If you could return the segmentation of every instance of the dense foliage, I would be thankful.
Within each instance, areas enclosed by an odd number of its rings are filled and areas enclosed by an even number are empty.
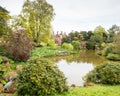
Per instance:
[[[109,32],[109,36],[107,41],[110,43],[113,42],[114,38],[114,37],[118,31],[119,33],[120,31],[120,30],[119,26],[115,25],[112,25],[111,29],[110,27],[108,31]]]
[[[70,51],[59,47],[55,48],[47,47],[43,47],[39,48],[35,48],[35,49],[31,51],[31,57],[29,58],[42,57],[49,57],[54,56],[52,57],[56,56],[59,56],[69,54],[73,54],[77,53],[74,51]]]
[[[118,54],[109,53],[107,56],[107,59],[115,61],[120,61],[120,55]]]
[[[68,43],[63,43],[62,46],[62,48],[69,50],[73,50],[74,48],[72,44]]]
[[[48,46],[50,46],[52,48],[56,48],[57,45],[54,40],[49,40],[48,42]]]
[[[25,30],[23,29],[19,30],[16,30],[10,33],[9,36],[4,39],[4,46],[6,53],[6,55],[13,59],[13,60],[20,61],[26,61],[30,56],[30,51],[32,48],[31,40],[29,36],[27,35]]]
[[[107,45],[103,48],[104,49],[99,52],[101,56],[102,55],[108,57],[106,58],[110,60],[119,61],[120,59],[120,42],[119,44],[120,40],[120,32],[119,32],[115,34],[114,35],[113,39],[112,37],[113,43],[111,43],[105,44]]]
[[[25,0],[24,5],[23,3],[22,13],[19,15],[17,20],[18,20],[17,22],[15,21],[16,22],[18,27],[20,26],[21,27],[26,28],[28,32],[31,36],[34,42],[38,43],[43,42],[48,42],[48,41],[51,37],[52,28],[51,27],[51,21],[53,20],[54,12],[53,12],[54,10],[52,5],[51,5],[47,2],[45,1],[47,0]]]
[[[49,61],[46,59],[35,58],[30,60],[29,59],[28,63],[19,74],[17,82],[17,90],[18,96],[43,96],[52,95],[52,94],[64,92],[68,90],[68,88],[66,84],[66,78],[65,78],[63,73],[58,69],[56,65],[53,65],[51,61]]]
[[[79,41],[72,41],[72,43],[71,43],[73,46],[75,50],[80,50],[81,49],[81,45]]]
[[[107,31],[106,31],[104,27],[100,26],[98,26],[92,31],[73,31],[68,34],[63,40],[62,42],[65,43],[73,43],[71,42],[76,41],[80,43],[81,44],[81,48],[84,49],[86,49],[91,50],[89,49],[96,50],[101,50],[105,48],[107,44],[112,43],[114,44],[115,48],[113,48],[113,51],[117,53],[120,51],[118,51],[120,47],[118,47],[119,45],[119,36],[120,28],[119,28],[120,26],[114,25]]]
[[[10,77],[5,74],[9,73],[13,68],[14,67],[10,65],[15,61],[11,61],[13,60],[6,58],[8,57],[2,56],[0,56],[0,84],[4,85],[3,86],[8,82],[9,78]]]
[[[7,21],[10,19],[9,12],[7,10],[0,6],[0,36],[5,35],[7,33],[9,28],[8,27]]]
[[[116,54],[119,54],[120,56],[120,30],[114,37],[113,41],[115,42],[113,42],[114,46],[112,49],[112,52]]]
[[[93,70],[87,74],[85,78],[84,78],[86,82],[92,82],[104,84],[113,84],[111,85],[116,84],[120,84],[120,64],[112,63],[107,63],[109,64],[105,64],[98,66]]]

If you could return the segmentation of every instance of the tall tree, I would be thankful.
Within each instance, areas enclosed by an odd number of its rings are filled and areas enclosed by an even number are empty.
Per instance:
[[[88,31],[87,33],[88,37],[88,41],[90,39],[93,34],[93,32],[92,31]]]
[[[102,42],[105,42],[107,39],[107,33],[103,27],[101,26],[97,26],[94,30],[94,32],[93,30],[94,35],[99,35],[100,38]]]
[[[23,27],[27,28],[27,29],[29,33],[32,37],[34,41],[34,42],[38,43],[42,41],[43,42],[48,42],[48,41],[50,38],[52,29],[51,26],[51,22],[53,19],[54,15],[54,11],[53,6],[47,3],[46,0],[35,0],[29,1],[31,0],[26,0],[24,3],[22,11],[21,16],[20,16],[22,20],[21,25]]]
[[[88,36],[88,35],[87,31],[80,31],[80,34],[84,35],[83,36],[83,40],[86,41],[89,39]]]
[[[108,30],[109,34],[109,42],[113,42],[114,38],[114,37],[118,31],[119,33],[120,31],[120,26],[115,25],[111,25],[113,26]]]
[[[7,10],[0,6],[0,36],[4,35],[4,33],[5,35],[8,29],[7,21],[9,20],[10,16],[9,17],[9,12]]]

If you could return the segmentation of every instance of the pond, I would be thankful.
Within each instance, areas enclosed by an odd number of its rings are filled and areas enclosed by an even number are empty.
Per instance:
[[[58,67],[62,72],[63,70],[63,72],[65,75],[67,79],[68,85],[70,85],[74,84],[79,86],[83,86],[83,82],[84,82],[82,79],[82,77],[86,75],[88,72],[94,68],[92,64],[91,63],[87,63],[79,62],[80,63],[74,62],[74,61],[68,64],[66,60],[59,60],[61,61],[57,62]]]
[[[96,51],[90,50],[83,50],[79,52],[78,53],[78,54],[71,55],[69,56],[65,56],[52,58],[56,63],[58,67],[65,75],[67,79],[68,85],[70,85],[74,84],[78,86],[83,86],[83,82],[84,82],[82,79],[84,76],[96,66],[108,61],[107,59],[98,55],[97,55]]]

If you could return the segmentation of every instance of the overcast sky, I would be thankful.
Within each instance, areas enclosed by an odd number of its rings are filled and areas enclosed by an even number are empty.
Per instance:
[[[86,30],[94,30],[95,27],[99,25],[100,25],[106,28],[107,29],[113,25],[114,24],[120,25],[120,0],[47,0],[49,3],[53,5],[54,9],[56,14],[53,22],[52,23],[54,31],[63,31],[70,32],[72,30],[77,31]],[[11,15],[15,15],[19,14],[22,8],[23,2],[26,0],[0,0],[0,4],[1,6],[6,8],[10,13]]]

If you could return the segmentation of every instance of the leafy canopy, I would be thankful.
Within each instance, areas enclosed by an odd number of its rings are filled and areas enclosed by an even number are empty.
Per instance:
[[[19,16],[21,19],[21,21],[19,25],[22,27],[26,28],[28,31],[28,32],[33,39],[33,41],[37,43],[44,42],[48,42],[51,36],[51,32],[52,30],[51,26],[51,22],[53,19],[54,14],[53,10],[54,12],[53,6],[47,3],[46,0],[35,0],[29,1],[31,0],[26,0],[24,3],[21,15]]]

